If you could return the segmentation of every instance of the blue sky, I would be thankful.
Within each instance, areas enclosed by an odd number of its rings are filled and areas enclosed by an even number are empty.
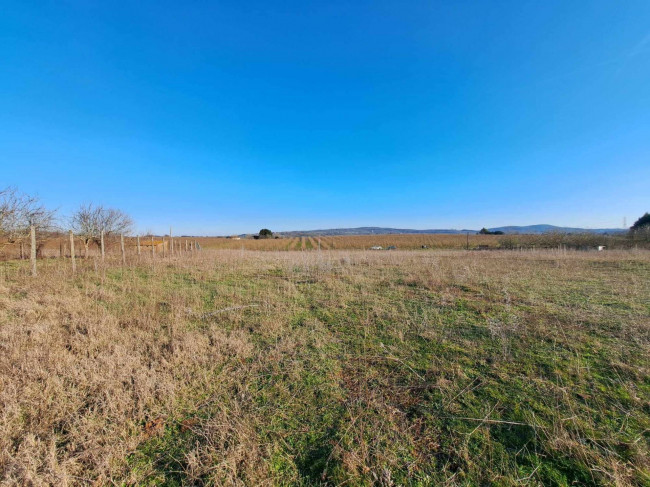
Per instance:
[[[94,202],[127,210],[141,229],[161,232],[173,224],[176,233],[220,234],[258,231],[260,227],[283,230],[371,225],[416,228],[455,228],[544,223],[590,227],[620,227],[625,215],[629,225],[650,207],[650,11],[649,1],[399,1],[323,2],[89,2],[81,1],[5,2],[0,17],[0,186],[13,185],[67,214],[81,203]]]

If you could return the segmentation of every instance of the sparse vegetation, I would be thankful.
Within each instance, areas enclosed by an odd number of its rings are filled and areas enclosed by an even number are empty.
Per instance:
[[[630,229],[630,236],[634,239],[642,239],[646,241],[650,241],[650,213],[646,212],[644,215],[637,219]]]
[[[54,225],[56,212],[45,207],[37,197],[22,193],[15,188],[10,187],[0,190],[0,245],[5,246],[18,244],[27,239],[32,224],[38,231],[40,246],[42,243],[42,237],[54,229]]]
[[[502,235],[505,233],[502,231],[491,231],[484,227],[477,233],[484,235]]]
[[[630,230],[636,231],[644,228],[645,227],[650,227],[650,213],[646,212],[643,216],[639,217],[632,226]]]
[[[510,252],[414,251],[243,252],[225,250],[196,253],[154,262],[131,255],[125,268],[110,260],[104,268],[83,260],[75,276],[64,259],[51,260],[34,280],[23,261],[3,262],[0,277],[0,405],[0,477],[5,484],[102,485],[308,485],[648,485],[650,437],[650,254],[646,251],[573,252],[547,251]]]
[[[106,208],[100,205],[87,204],[80,207],[71,217],[71,226],[74,233],[82,239],[84,246],[84,254],[87,258],[88,256],[90,242],[99,245],[102,231],[107,238],[121,234],[129,233],[133,226],[133,221],[126,213],[121,210],[112,208]]]
[[[510,249],[577,249],[584,250],[595,249],[599,246],[604,246],[610,249],[622,249],[639,247],[648,248],[648,244],[638,239],[631,239],[627,236],[623,234],[613,235],[604,235],[589,233],[578,233],[574,234],[558,233],[546,233],[535,235],[507,235],[501,236],[498,240],[499,248]]]

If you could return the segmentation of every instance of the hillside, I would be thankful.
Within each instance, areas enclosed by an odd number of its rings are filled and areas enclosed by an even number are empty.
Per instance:
[[[276,234],[287,237],[308,236],[331,236],[354,235],[374,235],[397,234],[452,234],[477,233],[478,229],[405,229],[385,227],[357,227],[355,228],[343,228],[276,232]],[[546,224],[537,224],[526,226],[506,226],[489,228],[492,231],[502,231],[507,234],[538,234],[554,232],[563,233],[593,233],[604,234],[609,233],[613,234],[626,232],[622,229],[605,228],[601,229],[593,229],[570,227],[563,227]]]

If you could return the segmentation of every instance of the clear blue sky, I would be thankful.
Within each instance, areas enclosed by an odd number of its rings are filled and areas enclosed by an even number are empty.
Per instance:
[[[147,2],[27,1],[3,2],[0,24],[0,186],[13,185],[67,214],[82,202],[95,202],[124,209],[134,217],[140,230],[164,231],[171,223],[178,233],[217,234],[258,231],[260,227],[282,230],[369,225],[418,228],[454,228],[543,223],[592,227],[621,227],[624,215],[630,224],[650,207],[650,8],[649,0],[604,1],[355,1]]]

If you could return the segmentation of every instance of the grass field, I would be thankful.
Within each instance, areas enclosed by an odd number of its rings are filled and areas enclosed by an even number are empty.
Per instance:
[[[393,246],[400,250],[483,249],[529,249],[588,248],[593,249],[600,245],[604,245],[609,249],[628,249],[641,248],[650,249],[650,239],[646,237],[633,239],[626,235],[568,234],[550,234],[530,235],[431,234],[398,234],[307,237],[288,237],[264,239],[243,238],[237,239],[222,237],[186,237],[178,236],[174,238],[175,248],[185,248],[185,244],[197,241],[204,249],[217,250],[290,251],[310,251],[317,250],[320,239],[320,250],[367,250],[374,246],[388,247]],[[43,236],[38,246],[39,257],[59,257],[63,254],[69,257],[69,238],[67,234]],[[10,260],[21,257],[19,243],[9,244],[0,240],[0,260]],[[120,253],[119,237],[114,236],[106,239],[106,248],[108,253]],[[125,242],[130,253],[135,253],[136,241],[135,237],[126,237]],[[75,240],[76,255],[83,255],[84,248],[81,238]],[[89,256],[99,256],[99,247],[93,242],[89,249]],[[25,243],[23,251],[26,256],[29,251],[29,244]],[[143,244],[149,241],[149,237],[143,237]],[[163,237],[157,236],[156,241],[161,242]],[[164,238],[169,244],[169,236]]]
[[[262,252],[243,250],[259,242],[230,240],[237,250],[213,250],[152,262],[148,256],[122,267],[116,262],[78,261],[80,269],[72,276],[68,260],[39,260],[39,278],[29,278],[27,262],[12,261],[0,263],[0,478],[5,485],[617,485],[650,485],[650,251],[571,252],[359,251]],[[317,240],[268,240],[280,250],[317,247]],[[322,248],[338,249],[337,238],[322,238]]]

